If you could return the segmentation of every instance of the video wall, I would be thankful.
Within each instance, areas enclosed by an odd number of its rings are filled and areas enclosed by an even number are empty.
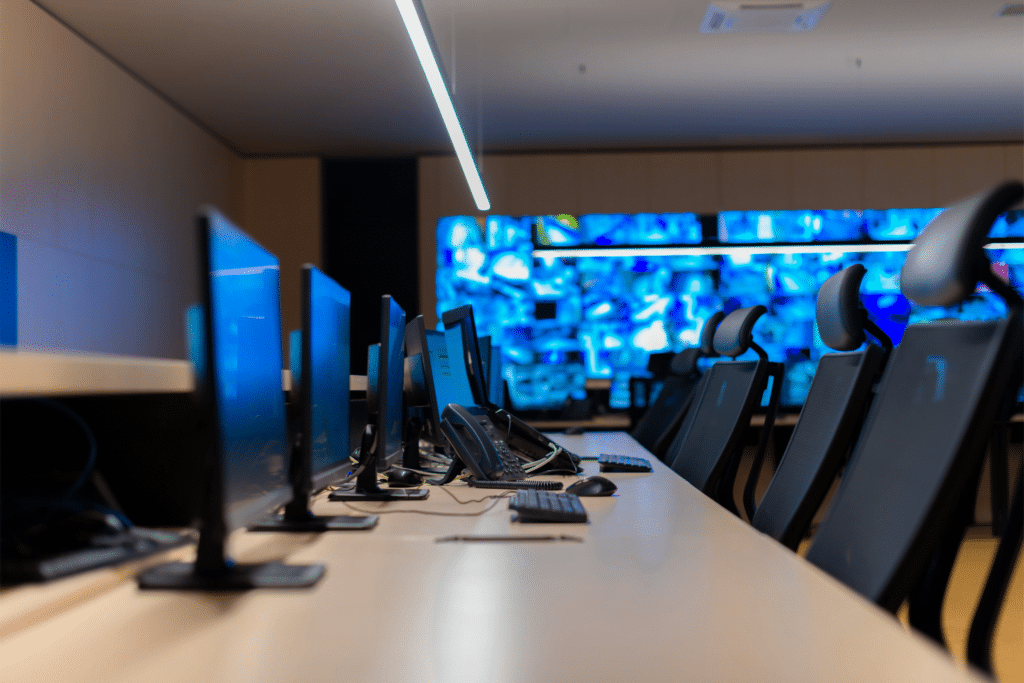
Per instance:
[[[856,262],[868,268],[860,293],[873,319],[898,343],[908,323],[945,317],[987,319],[1005,314],[1003,303],[984,288],[955,310],[913,306],[899,291],[899,276],[907,246],[941,209],[895,209],[871,211],[724,212],[712,217],[693,214],[618,214],[521,216],[450,216],[437,221],[437,314],[468,302],[473,305],[479,335],[490,335],[502,348],[504,370],[514,410],[548,410],[560,408],[569,397],[583,398],[586,378],[612,379],[611,407],[629,407],[628,377],[645,374],[650,353],[680,350],[697,344],[704,321],[715,312],[762,304],[769,310],[754,328],[754,338],[773,360],[786,363],[782,402],[791,408],[802,405],[821,354],[829,351],[818,337],[814,318],[816,293],[827,277]],[[1024,291],[1024,251],[1015,242],[1024,236],[1024,211],[1000,216],[990,235],[992,240],[1009,240],[1008,248],[988,251],[998,273]],[[879,247],[886,244],[895,251],[857,251]]]

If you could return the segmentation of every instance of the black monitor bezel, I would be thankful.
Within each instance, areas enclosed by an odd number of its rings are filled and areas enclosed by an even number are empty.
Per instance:
[[[376,394],[377,410],[376,437],[373,445],[378,471],[387,471],[401,459],[403,454],[401,446],[392,454],[386,453],[388,425],[390,421],[397,419],[400,423],[404,422],[404,404],[402,392],[404,377],[405,321],[406,315],[404,310],[390,295],[384,294],[381,299],[381,323],[378,359]],[[398,417],[390,415],[388,407],[389,395],[388,389],[389,379],[393,374],[400,378],[398,384]],[[391,359],[389,344],[392,329],[399,330],[402,350],[397,361]],[[392,315],[395,311],[399,314],[398,325],[392,325]]]

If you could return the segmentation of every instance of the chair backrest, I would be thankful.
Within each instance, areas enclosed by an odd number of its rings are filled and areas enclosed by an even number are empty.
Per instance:
[[[725,315],[721,312],[716,312],[703,324],[700,347],[687,349],[674,356],[669,366],[671,374],[666,378],[658,395],[631,431],[631,436],[655,456],[663,458],[677,431],[688,408],[695,389],[699,385],[702,375],[697,366],[697,361],[703,356],[718,356],[713,347],[714,332]]]
[[[754,324],[766,311],[763,305],[734,311],[724,318],[715,333],[714,349],[723,355],[735,358],[751,347],[763,357],[755,361],[722,361],[715,363],[703,378],[697,395],[666,455],[666,461],[674,471],[706,494],[714,496],[731,458],[742,445],[743,436],[749,427],[751,414],[759,403],[767,382],[769,363],[763,350],[751,340],[751,330]]]
[[[751,520],[753,526],[794,550],[798,547],[846,457],[859,430],[873,387],[883,368],[891,341],[878,329],[879,339],[886,348],[870,344],[860,351],[826,354],[821,357],[799,419],[777,469]],[[865,310],[860,306],[858,290],[866,270],[861,264],[855,264],[830,277],[819,290],[816,312],[821,339],[832,348],[843,350],[855,349],[865,342]]]
[[[819,527],[806,558],[889,611],[895,611],[921,579],[966,488],[977,481],[992,420],[1011,385],[1020,386],[1012,371],[1021,352],[1020,297],[992,272],[982,246],[985,232],[998,214],[1024,197],[1021,183],[1009,183],[959,203],[938,216],[916,240],[900,274],[903,293],[918,304],[949,306],[957,303],[974,291],[979,278],[1008,301],[1010,312],[1007,318],[984,322],[945,321],[910,325],[889,361],[875,399],[828,516]]]

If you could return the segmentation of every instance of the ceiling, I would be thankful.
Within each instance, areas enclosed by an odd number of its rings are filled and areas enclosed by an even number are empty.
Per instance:
[[[998,16],[1003,0],[834,0],[815,30],[801,33],[704,35],[698,30],[708,6],[707,0],[423,0],[472,147],[488,151],[574,150],[1024,140],[1024,18]],[[242,154],[310,154],[358,157],[449,152],[451,147],[393,0],[38,0],[41,5],[190,114]]]

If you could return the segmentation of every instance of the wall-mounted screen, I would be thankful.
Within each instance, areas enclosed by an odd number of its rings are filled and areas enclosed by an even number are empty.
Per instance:
[[[755,329],[755,339],[773,359],[787,364],[782,400],[786,406],[801,406],[824,347],[814,327],[816,291],[830,275],[856,262],[869,269],[860,293],[873,318],[897,343],[908,323],[945,317],[987,319],[1004,314],[1002,302],[984,290],[954,310],[912,307],[899,291],[899,274],[909,243],[941,209],[895,209],[883,211],[820,211],[724,212],[713,217],[693,214],[636,214],[446,217],[437,222],[437,313],[472,303],[479,335],[489,335],[502,349],[503,371],[514,410],[556,410],[570,397],[582,398],[586,378],[612,378],[611,407],[629,407],[628,377],[644,374],[650,353],[681,350],[697,344],[703,323],[714,312],[764,303],[770,309]],[[1024,212],[1017,211],[998,218],[989,238],[1004,245],[988,252],[999,274],[1024,291]]]

